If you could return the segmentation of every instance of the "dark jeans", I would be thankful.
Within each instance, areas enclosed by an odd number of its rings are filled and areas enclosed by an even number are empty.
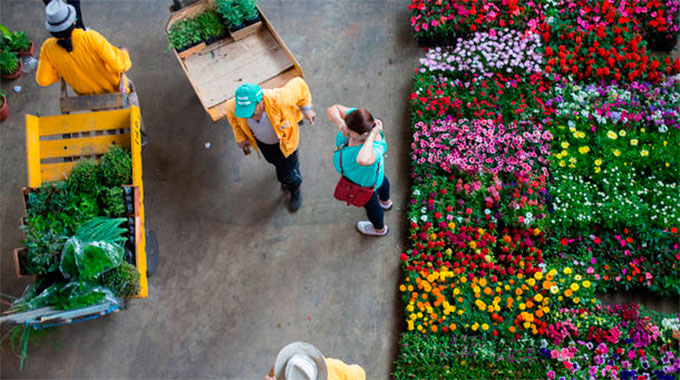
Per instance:
[[[373,192],[372,196],[368,202],[364,207],[366,210],[367,215],[370,221],[376,230],[384,229],[384,211],[382,207],[379,203],[379,199],[382,201],[386,201],[390,199],[390,184],[388,179],[385,175],[382,185],[378,189]]]
[[[298,154],[297,150],[286,158],[281,151],[279,144],[266,144],[256,139],[258,147],[262,153],[266,161],[275,166],[278,181],[284,185],[289,191],[294,192],[299,188],[302,182],[302,179],[299,167]]]

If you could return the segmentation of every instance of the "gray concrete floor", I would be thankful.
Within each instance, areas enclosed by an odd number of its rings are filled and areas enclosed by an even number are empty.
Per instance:
[[[82,0],[85,24],[99,31],[114,44],[129,47],[134,63],[130,73],[140,92],[143,117],[151,135],[151,145],[143,152],[147,224],[158,236],[162,259],[156,275],[150,279],[150,298],[133,301],[128,310],[96,320],[58,329],[37,347],[31,347],[25,369],[19,374],[18,361],[6,345],[2,352],[1,378],[205,378],[262,379],[282,346],[293,340],[311,341],[327,355],[364,366],[369,379],[388,379],[401,325],[397,286],[399,279],[398,253],[403,247],[403,209],[407,195],[409,123],[407,106],[412,71],[420,54],[409,34],[407,8],[401,0],[282,1],[263,0],[259,3],[304,68],[320,120],[315,127],[303,126],[300,150],[304,203],[298,214],[290,215],[271,166],[253,155],[245,157],[233,141],[233,135],[226,122],[211,123],[174,57],[166,51],[165,28],[170,0]],[[330,160],[336,130],[325,120],[324,109],[334,103],[367,107],[384,120],[389,149],[386,171],[392,183],[396,208],[387,215],[390,236],[380,239],[363,238],[355,230],[354,223],[365,216],[363,209],[349,208],[333,200],[332,193],[337,177]],[[10,119],[0,125],[0,285],[3,292],[18,295],[27,283],[14,276],[11,250],[20,245],[19,219],[23,215],[19,191],[26,181],[23,114],[57,115],[59,87],[37,88],[33,73],[1,86],[6,91],[14,85],[24,86],[21,94],[9,94]],[[41,0],[0,0],[0,22],[13,29],[25,29],[38,46],[47,36]]]

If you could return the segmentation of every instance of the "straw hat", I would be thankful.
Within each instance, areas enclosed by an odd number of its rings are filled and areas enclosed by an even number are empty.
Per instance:
[[[322,354],[317,348],[310,344],[301,342],[288,343],[278,354],[275,361],[274,370],[275,376],[277,380],[327,380],[328,374],[326,364]]]
[[[76,18],[76,14],[75,7],[68,5],[61,0],[52,0],[45,9],[46,15],[46,27],[49,32],[60,32],[69,28],[74,22]]]

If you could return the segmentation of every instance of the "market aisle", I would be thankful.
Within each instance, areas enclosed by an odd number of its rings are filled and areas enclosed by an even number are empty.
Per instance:
[[[392,0],[288,1],[260,0],[261,7],[303,67],[313,95],[319,122],[314,127],[302,127],[301,158],[304,203],[298,214],[290,215],[271,167],[254,155],[245,157],[236,145],[226,122],[211,123],[174,57],[166,51],[165,28],[170,0],[82,1],[85,21],[116,45],[129,47],[133,61],[131,73],[140,94],[143,116],[151,134],[151,145],[144,151],[144,178],[148,225],[157,233],[162,258],[158,273],[150,279],[150,298],[133,301],[130,309],[102,319],[59,329],[39,347],[31,347],[25,370],[19,375],[18,361],[7,348],[2,353],[2,378],[203,378],[262,379],[282,345],[297,339],[312,342],[326,354],[365,367],[369,379],[387,379],[401,323],[397,286],[408,174],[409,123],[408,102],[412,72],[420,53],[409,35],[407,10],[402,2]],[[392,232],[382,240],[360,237],[353,225],[365,217],[363,209],[351,209],[331,199],[337,176],[332,166],[331,155],[336,130],[325,119],[325,108],[335,102],[368,108],[384,120],[389,147],[386,172],[393,185],[394,208],[385,218]],[[1,291],[18,295],[27,283],[14,277],[11,251],[22,239],[17,220],[23,215],[19,192],[26,182],[23,113],[57,114],[59,86],[39,90],[31,74],[11,83],[23,86],[23,92],[8,97],[12,114],[0,129],[0,229]],[[0,22],[13,29],[25,29],[38,45],[46,37],[42,1],[0,1]],[[2,83],[2,89],[9,90],[10,83]]]

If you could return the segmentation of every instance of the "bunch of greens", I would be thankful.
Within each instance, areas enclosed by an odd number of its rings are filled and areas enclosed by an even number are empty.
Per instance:
[[[237,29],[243,25],[245,16],[241,7],[237,3],[232,0],[216,0],[217,12],[220,13],[223,18],[229,29]]]
[[[132,160],[130,154],[122,148],[118,146],[114,146],[109,149],[109,151],[101,157],[100,164],[100,171],[101,183],[106,186],[120,186],[132,183]]]
[[[173,24],[167,36],[169,44],[169,48],[178,50],[179,51],[184,50],[201,42],[202,41],[201,32],[195,20],[191,19],[182,19]]]
[[[19,66],[19,61],[16,54],[7,49],[2,49],[0,52],[0,73],[6,75],[10,75],[15,73]]]
[[[202,14],[198,16],[195,20],[201,33],[203,39],[207,41],[224,35],[225,31],[225,27],[221,20],[219,14],[214,11],[210,11]]]

